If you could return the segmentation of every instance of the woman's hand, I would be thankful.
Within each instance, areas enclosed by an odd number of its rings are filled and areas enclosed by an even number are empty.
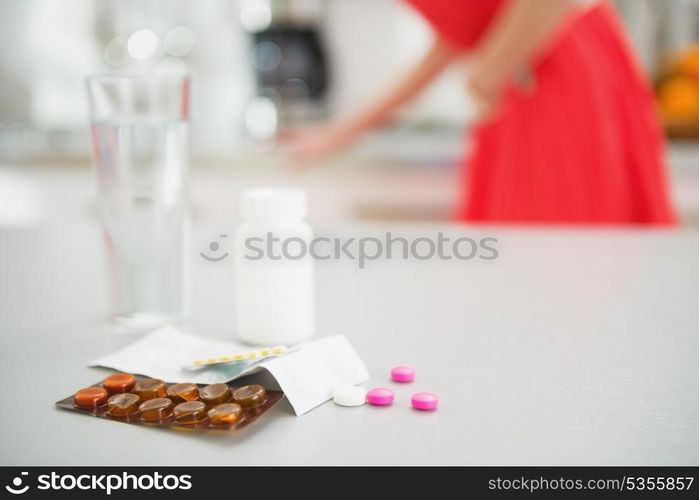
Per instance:
[[[478,121],[486,121],[494,119],[500,110],[505,89],[508,85],[515,86],[522,94],[531,95],[536,89],[536,81],[533,71],[527,67],[523,67],[518,71],[511,75],[505,72],[500,72],[483,64],[475,63],[469,69],[466,80],[466,91],[473,101],[476,109],[476,116]]]
[[[468,67],[466,81],[466,91],[473,102],[476,110],[476,120],[482,122],[491,119],[495,116],[499,107],[505,85],[506,77],[491,69],[478,61]]]
[[[500,11],[479,42],[476,51],[476,61],[469,74],[467,84],[468,91],[473,96],[480,119],[491,119],[498,109],[506,84],[510,82],[526,92],[533,92],[536,85],[531,69],[566,20],[579,8],[580,0],[512,0]]]
[[[349,128],[337,123],[326,123],[284,133],[280,139],[288,145],[290,160],[297,165],[308,165],[318,162],[340,152],[353,143],[357,134],[353,133]]]

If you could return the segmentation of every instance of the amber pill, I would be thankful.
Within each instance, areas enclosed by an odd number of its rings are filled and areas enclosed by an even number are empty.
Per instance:
[[[98,387],[89,387],[80,390],[74,394],[74,401],[75,405],[86,408],[93,408],[101,406],[107,402],[108,394],[104,388]]]
[[[184,424],[192,424],[204,421],[207,417],[206,406],[202,401],[191,401],[189,402],[181,403],[176,406],[173,411],[176,423]]]
[[[156,398],[144,402],[140,405],[139,410],[141,413],[141,419],[153,421],[168,419],[173,413],[173,403],[170,399],[164,398]]]
[[[242,407],[235,403],[227,403],[215,407],[208,411],[208,417],[211,425],[232,425],[239,421],[242,415]]]
[[[227,384],[221,383],[214,383],[216,384],[211,384],[199,390],[200,399],[210,407],[225,403],[229,401],[231,397],[231,389]]]
[[[116,373],[104,378],[103,385],[106,390],[111,393],[125,393],[130,392],[134,387],[136,382],[133,375],[126,373]]]
[[[117,394],[110,397],[107,403],[107,415],[114,417],[124,417],[136,413],[138,410],[140,399],[136,394],[126,393],[124,394]]]
[[[253,384],[238,388],[233,393],[233,401],[244,408],[250,408],[258,406],[262,404],[266,401],[266,391],[260,384]]]
[[[152,399],[165,397],[166,393],[166,385],[161,379],[143,379],[137,382],[133,390],[138,395],[142,401],[146,401]]]
[[[193,401],[199,399],[199,390],[196,384],[190,383],[178,383],[167,388],[167,396],[172,399],[175,403],[179,403],[189,401]]]

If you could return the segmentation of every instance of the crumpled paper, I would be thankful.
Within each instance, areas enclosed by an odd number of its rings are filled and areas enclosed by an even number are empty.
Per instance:
[[[88,366],[100,366],[161,379],[170,382],[190,382],[206,384],[230,381],[242,376],[264,370],[272,375],[283,391],[297,415],[301,415],[330,399],[334,388],[345,385],[357,385],[370,377],[367,369],[345,336],[336,335],[306,342],[297,350],[279,357],[235,363],[217,365],[193,371],[185,368],[195,360],[222,356],[233,353],[251,351],[250,347],[239,343],[219,341],[189,334],[172,327],[165,327],[154,331],[124,348],[90,362]]]

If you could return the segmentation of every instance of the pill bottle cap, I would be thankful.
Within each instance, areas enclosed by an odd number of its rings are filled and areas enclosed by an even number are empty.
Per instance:
[[[307,197],[304,190],[292,188],[283,188],[263,187],[245,190],[242,194],[241,199],[241,213],[244,218],[267,219],[299,219],[305,217],[307,213]]]

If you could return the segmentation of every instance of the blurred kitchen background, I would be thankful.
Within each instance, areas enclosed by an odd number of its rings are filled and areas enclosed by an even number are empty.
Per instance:
[[[89,126],[84,84],[85,75],[112,71],[155,70],[165,72],[188,71],[192,76],[192,171],[199,171],[200,187],[209,179],[207,198],[231,198],[216,180],[222,170],[235,173],[236,189],[268,179],[276,171],[274,179],[289,180],[273,141],[280,128],[299,125],[344,113],[383,86],[425,48],[431,32],[417,14],[397,0],[1,0],[0,7],[0,189],[7,209],[9,195],[22,204],[20,193],[32,191],[18,176],[22,173],[45,182],[61,182],[58,168],[81,178],[89,161]],[[468,124],[470,106],[464,95],[462,70],[454,67],[405,112],[397,127],[374,134],[327,172],[306,173],[290,182],[316,185],[316,197],[338,200],[337,190],[323,196],[323,184],[333,184],[332,172],[342,172],[345,188],[358,187],[350,205],[337,209],[354,218],[439,217],[445,215],[456,191],[455,166],[463,154],[463,129]],[[699,0],[616,0],[645,67],[654,82],[668,135],[673,139],[670,153],[675,194],[685,224],[699,221]]]

